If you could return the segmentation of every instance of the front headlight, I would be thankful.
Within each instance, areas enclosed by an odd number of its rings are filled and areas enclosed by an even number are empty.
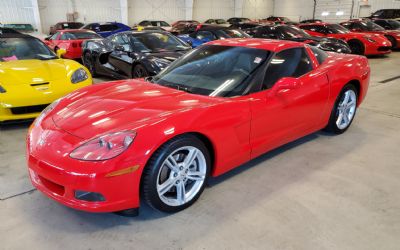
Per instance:
[[[84,69],[82,68],[80,68],[74,72],[71,77],[71,82],[74,84],[84,81],[88,79],[88,75]]]
[[[62,99],[63,98],[59,98],[45,108],[41,113],[36,119],[33,124],[33,126],[36,126],[40,124],[46,115],[52,111],[59,103]]]
[[[373,39],[367,36],[364,36],[364,38],[368,41],[372,43],[376,43],[377,42]]]
[[[132,143],[137,133],[130,131],[125,131],[123,132],[118,132],[105,135],[91,140],[85,143],[74,150],[70,153],[70,157],[75,159],[87,161],[102,161],[110,159],[115,157],[121,154],[128,149],[128,148]]]
[[[0,84],[0,93],[6,93],[6,91]]]

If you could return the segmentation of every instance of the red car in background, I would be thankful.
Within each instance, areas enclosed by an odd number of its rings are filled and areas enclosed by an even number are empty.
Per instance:
[[[135,215],[142,199],[154,208],[166,212],[177,212],[190,206],[199,198],[206,185],[209,176],[218,176],[277,147],[324,128],[336,134],[344,133],[350,126],[367,92],[370,76],[370,70],[367,57],[334,53],[327,53],[315,47],[296,42],[264,39],[225,39],[208,43],[181,57],[155,77],[145,79],[118,81],[94,85],[72,93],[48,106],[32,125],[27,138],[27,156],[31,181],[36,188],[51,198],[72,208],[95,212],[106,212],[127,210]]]
[[[45,43],[52,49],[56,52],[58,49],[62,48],[66,50],[66,54],[63,55],[63,58],[72,59],[80,59],[82,54],[82,42],[89,39],[102,39],[102,37],[93,31],[89,30],[80,29],[80,30],[75,29],[71,30],[59,30],[53,35],[45,39]]]
[[[391,53],[392,44],[384,35],[374,34],[368,34],[356,32],[352,32],[344,27],[338,24],[320,23],[314,23],[310,24],[300,24],[298,27],[305,30],[308,33],[313,36],[325,37],[329,37],[343,40],[347,42],[351,49],[353,54],[366,55],[382,55]]]
[[[393,50],[394,49],[400,48],[400,30],[386,30],[382,27],[375,23],[369,20],[362,20],[356,19],[358,20],[351,20],[344,22],[341,23],[341,25],[350,30],[354,32],[366,33],[371,34],[376,34],[383,35],[391,42]]]

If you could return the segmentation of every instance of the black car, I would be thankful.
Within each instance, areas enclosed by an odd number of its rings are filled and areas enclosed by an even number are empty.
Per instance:
[[[276,23],[277,24],[284,24],[293,25],[297,25],[298,23],[293,21],[286,17],[272,16],[269,17],[265,19],[265,20]]]
[[[147,30],[149,31],[128,31],[115,34],[103,39],[88,40],[83,42],[82,47],[82,60],[84,64],[91,72],[95,76],[98,74],[110,76],[117,79],[137,78],[155,75],[175,60],[187,52],[191,47],[176,37],[167,32],[161,31]]]
[[[21,34],[21,33],[13,29],[8,28],[4,28],[0,27],[0,35],[3,34]]]
[[[377,24],[382,27],[386,30],[400,30],[400,21],[394,20],[392,20],[388,19],[389,20],[382,19],[373,19],[372,21],[376,24]]]
[[[374,19],[393,19],[400,20],[400,9],[380,9],[373,13],[369,18]]]
[[[234,24],[243,23],[250,22],[252,21],[248,18],[238,17],[233,17],[231,18],[230,18],[226,21],[229,23],[233,25]]]
[[[260,25],[253,28],[247,29],[241,29],[247,33],[251,36],[257,38],[275,39],[302,42],[315,46],[323,50],[328,51],[343,53],[351,53],[351,49],[345,41],[333,38],[324,38],[311,36],[304,31],[294,26],[288,25],[277,25],[273,26],[269,25]]]

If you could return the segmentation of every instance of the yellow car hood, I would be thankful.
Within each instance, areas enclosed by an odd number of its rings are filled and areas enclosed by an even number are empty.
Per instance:
[[[68,68],[62,59],[57,59],[55,60],[21,60],[5,62],[0,62],[0,84],[5,87],[9,85],[43,83],[61,79],[65,79],[67,74]]]

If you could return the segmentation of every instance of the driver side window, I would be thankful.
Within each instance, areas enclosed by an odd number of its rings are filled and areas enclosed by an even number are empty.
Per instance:
[[[272,59],[266,71],[263,83],[263,89],[268,89],[273,87],[276,82],[285,77],[292,77],[297,78],[302,76],[313,70],[311,61],[304,48],[294,48],[282,51],[276,54]]]
[[[216,39],[214,35],[211,32],[207,31],[199,31],[198,33],[197,31],[196,38],[200,40],[205,39],[209,39],[211,41]]]
[[[119,45],[123,47],[125,51],[131,51],[132,49],[132,47],[129,41],[129,40],[126,35],[117,35],[112,38],[112,42],[116,45]]]

